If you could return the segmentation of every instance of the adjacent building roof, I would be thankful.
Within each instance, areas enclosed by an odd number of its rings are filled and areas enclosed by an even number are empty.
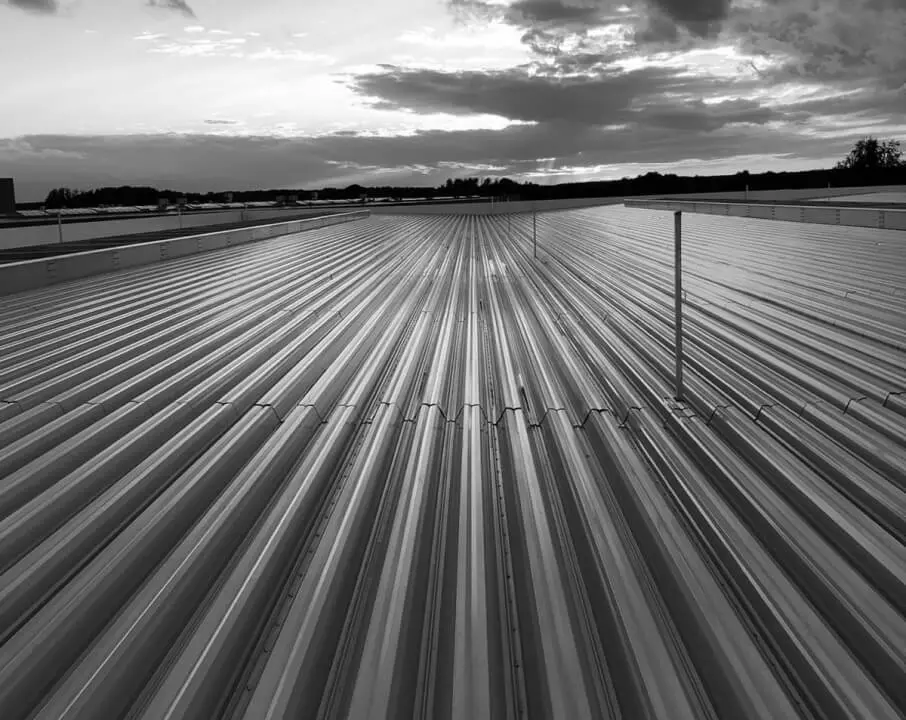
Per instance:
[[[893,203],[906,204],[906,191],[900,190],[899,191],[877,192],[858,194],[848,196],[827,198],[821,198],[822,201],[832,202],[847,201],[857,203],[873,204],[880,203]]]
[[[2,298],[0,320],[0,718],[18,718],[554,718],[899,718],[906,710],[906,242],[904,233],[693,215],[684,218],[685,395],[673,399],[673,218],[667,213],[609,207],[537,215],[537,259],[533,257],[532,216],[379,217]]]

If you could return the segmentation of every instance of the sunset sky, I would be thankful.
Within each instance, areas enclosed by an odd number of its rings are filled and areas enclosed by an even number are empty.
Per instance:
[[[19,201],[39,200],[55,185],[84,188],[115,184],[143,184],[193,191],[277,187],[344,186],[353,183],[435,185],[457,175],[506,176],[545,182],[616,178],[650,171],[698,174],[829,167],[861,135],[906,138],[906,0],[885,0],[467,0],[0,0],[0,176],[14,176]]]

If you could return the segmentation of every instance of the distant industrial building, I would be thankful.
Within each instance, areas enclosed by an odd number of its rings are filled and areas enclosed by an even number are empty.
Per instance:
[[[15,214],[16,208],[14,182],[12,178],[0,178],[0,215],[9,214]]]

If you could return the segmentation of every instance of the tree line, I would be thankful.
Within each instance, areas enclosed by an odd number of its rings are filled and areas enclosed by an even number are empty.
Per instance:
[[[857,141],[847,156],[830,169],[783,172],[750,173],[744,170],[731,175],[703,176],[683,176],[650,172],[637,177],[606,181],[596,181],[543,185],[504,178],[451,178],[438,187],[363,186],[355,184],[342,188],[325,188],[318,190],[281,189],[195,193],[136,186],[106,187],[88,190],[77,190],[63,187],[51,190],[43,203],[32,203],[31,206],[81,208],[105,206],[157,205],[162,199],[174,205],[180,197],[191,203],[254,202],[273,202],[294,195],[301,203],[315,199],[360,201],[364,198],[388,198],[392,200],[481,197],[532,200],[693,193],[739,192],[747,190],[812,189],[810,188],[906,184],[906,167],[898,140],[880,140],[870,136]]]

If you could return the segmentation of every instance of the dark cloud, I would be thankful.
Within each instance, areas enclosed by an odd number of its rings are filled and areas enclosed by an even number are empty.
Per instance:
[[[361,95],[375,98],[377,107],[387,109],[406,109],[421,113],[490,114],[521,121],[566,121],[587,124],[605,124],[617,121],[636,93],[636,84],[645,84],[649,71],[588,78],[561,79],[531,76],[521,69],[492,72],[475,71],[450,73],[432,70],[409,70],[388,66],[385,72],[357,76],[351,87]]]
[[[491,18],[524,29],[521,39],[536,55],[559,60],[575,53],[599,52],[600,48],[589,42],[589,32],[593,29],[599,29],[621,24],[638,17],[618,11],[619,3],[594,0],[518,0],[509,6],[487,5],[490,13],[497,13]],[[564,52],[564,47],[569,47],[568,52]],[[473,4],[479,0],[468,0]]]
[[[27,11],[37,13],[52,14],[57,12],[59,8],[57,0],[6,0],[5,4],[17,8]]]
[[[187,4],[186,0],[148,0],[147,3],[149,6],[171,10],[190,18],[197,18],[191,7]]]
[[[649,106],[636,112],[643,116],[639,119],[646,125],[653,127],[662,127],[668,130],[681,130],[711,132],[731,124],[748,124],[763,125],[773,120],[778,120],[783,117],[782,113],[750,100],[739,99],[707,104],[700,100],[689,101],[682,103],[663,103],[659,105]]]
[[[659,13],[654,13],[648,18],[647,23],[644,28],[635,30],[634,37],[636,44],[644,44],[675,43],[679,38],[679,33],[676,24]]]
[[[715,114],[712,107],[701,102],[701,97],[710,91],[737,92],[749,89],[742,84],[685,74],[667,68],[649,67],[626,72],[610,68],[593,75],[563,76],[531,73],[528,68],[515,68],[503,71],[446,72],[385,66],[384,72],[359,75],[350,84],[354,91],[373,100],[376,108],[397,110],[403,109],[419,113],[480,114],[496,115],[515,121],[606,126],[630,122],[645,123],[655,104],[658,108],[659,126],[664,126],[671,117],[680,118],[683,128],[699,119],[702,128],[713,128],[729,122],[744,122],[730,114]],[[667,92],[678,99],[669,102],[662,97]]]
[[[529,28],[521,37],[521,42],[531,48],[537,55],[551,57],[559,57],[562,53],[562,47],[566,37],[563,33],[554,32],[538,28]]]
[[[605,24],[613,15],[600,4],[593,2],[580,2],[574,3],[561,0],[518,0],[506,8],[504,16],[514,24],[542,24],[565,25],[571,24],[592,25]]]
[[[731,0],[643,0],[633,3],[639,12],[622,13],[617,9],[625,4],[623,0],[519,0],[507,6],[501,6],[486,0],[448,0],[449,7],[461,15],[466,11],[469,17],[502,20],[516,26],[534,30],[540,29],[561,34],[566,31],[582,34],[592,28],[598,28],[617,23],[631,22],[636,25],[636,32],[645,35],[656,33],[659,39],[666,37],[665,24],[683,27],[694,36],[707,37],[718,33],[730,10]],[[526,32],[525,39],[533,39],[533,32]],[[651,16],[658,20],[652,24]]]
[[[885,87],[901,87],[906,81],[906,0],[697,0],[519,0],[508,6],[485,0],[447,0],[451,8],[478,19],[502,21],[523,29],[522,41],[541,57],[560,58],[568,46],[570,53],[587,39],[590,30],[618,23],[630,26],[629,38],[638,49],[650,50],[652,45],[673,45],[688,50],[689,43],[718,38],[724,43],[735,44],[746,53],[784,60],[772,79],[795,78],[820,81],[861,78]],[[631,12],[617,12],[624,1],[631,6]],[[582,46],[582,53],[597,50]]]
[[[649,0],[651,5],[659,9],[676,22],[690,28],[722,22],[727,16],[730,6],[730,0]]]
[[[906,79],[906,3],[902,0],[824,0],[820,3],[809,0],[788,0],[782,3],[768,0],[760,8],[740,7],[731,13],[728,31],[745,52],[783,62],[770,68],[769,77],[774,80],[794,79],[821,82],[862,80],[879,87],[894,88],[902,86]]]
[[[344,185],[355,182],[437,184],[449,176],[490,173],[476,168],[501,167],[490,174],[516,176],[546,168],[611,166],[622,175],[621,167],[633,164],[655,164],[663,173],[674,163],[696,158],[706,164],[742,156],[787,154],[814,159],[813,165],[820,166],[846,154],[854,137],[820,138],[760,126],[737,128],[729,125],[711,133],[691,129],[666,132],[657,126],[619,130],[541,124],[514,126],[502,130],[430,131],[395,137],[365,137],[346,133],[315,137],[227,137],[202,135],[73,136],[34,136],[0,141],[0,164],[16,178],[24,198],[40,199],[52,186],[88,187],[115,184],[145,184],[196,191],[236,188]],[[541,163],[538,158],[555,158]]]

